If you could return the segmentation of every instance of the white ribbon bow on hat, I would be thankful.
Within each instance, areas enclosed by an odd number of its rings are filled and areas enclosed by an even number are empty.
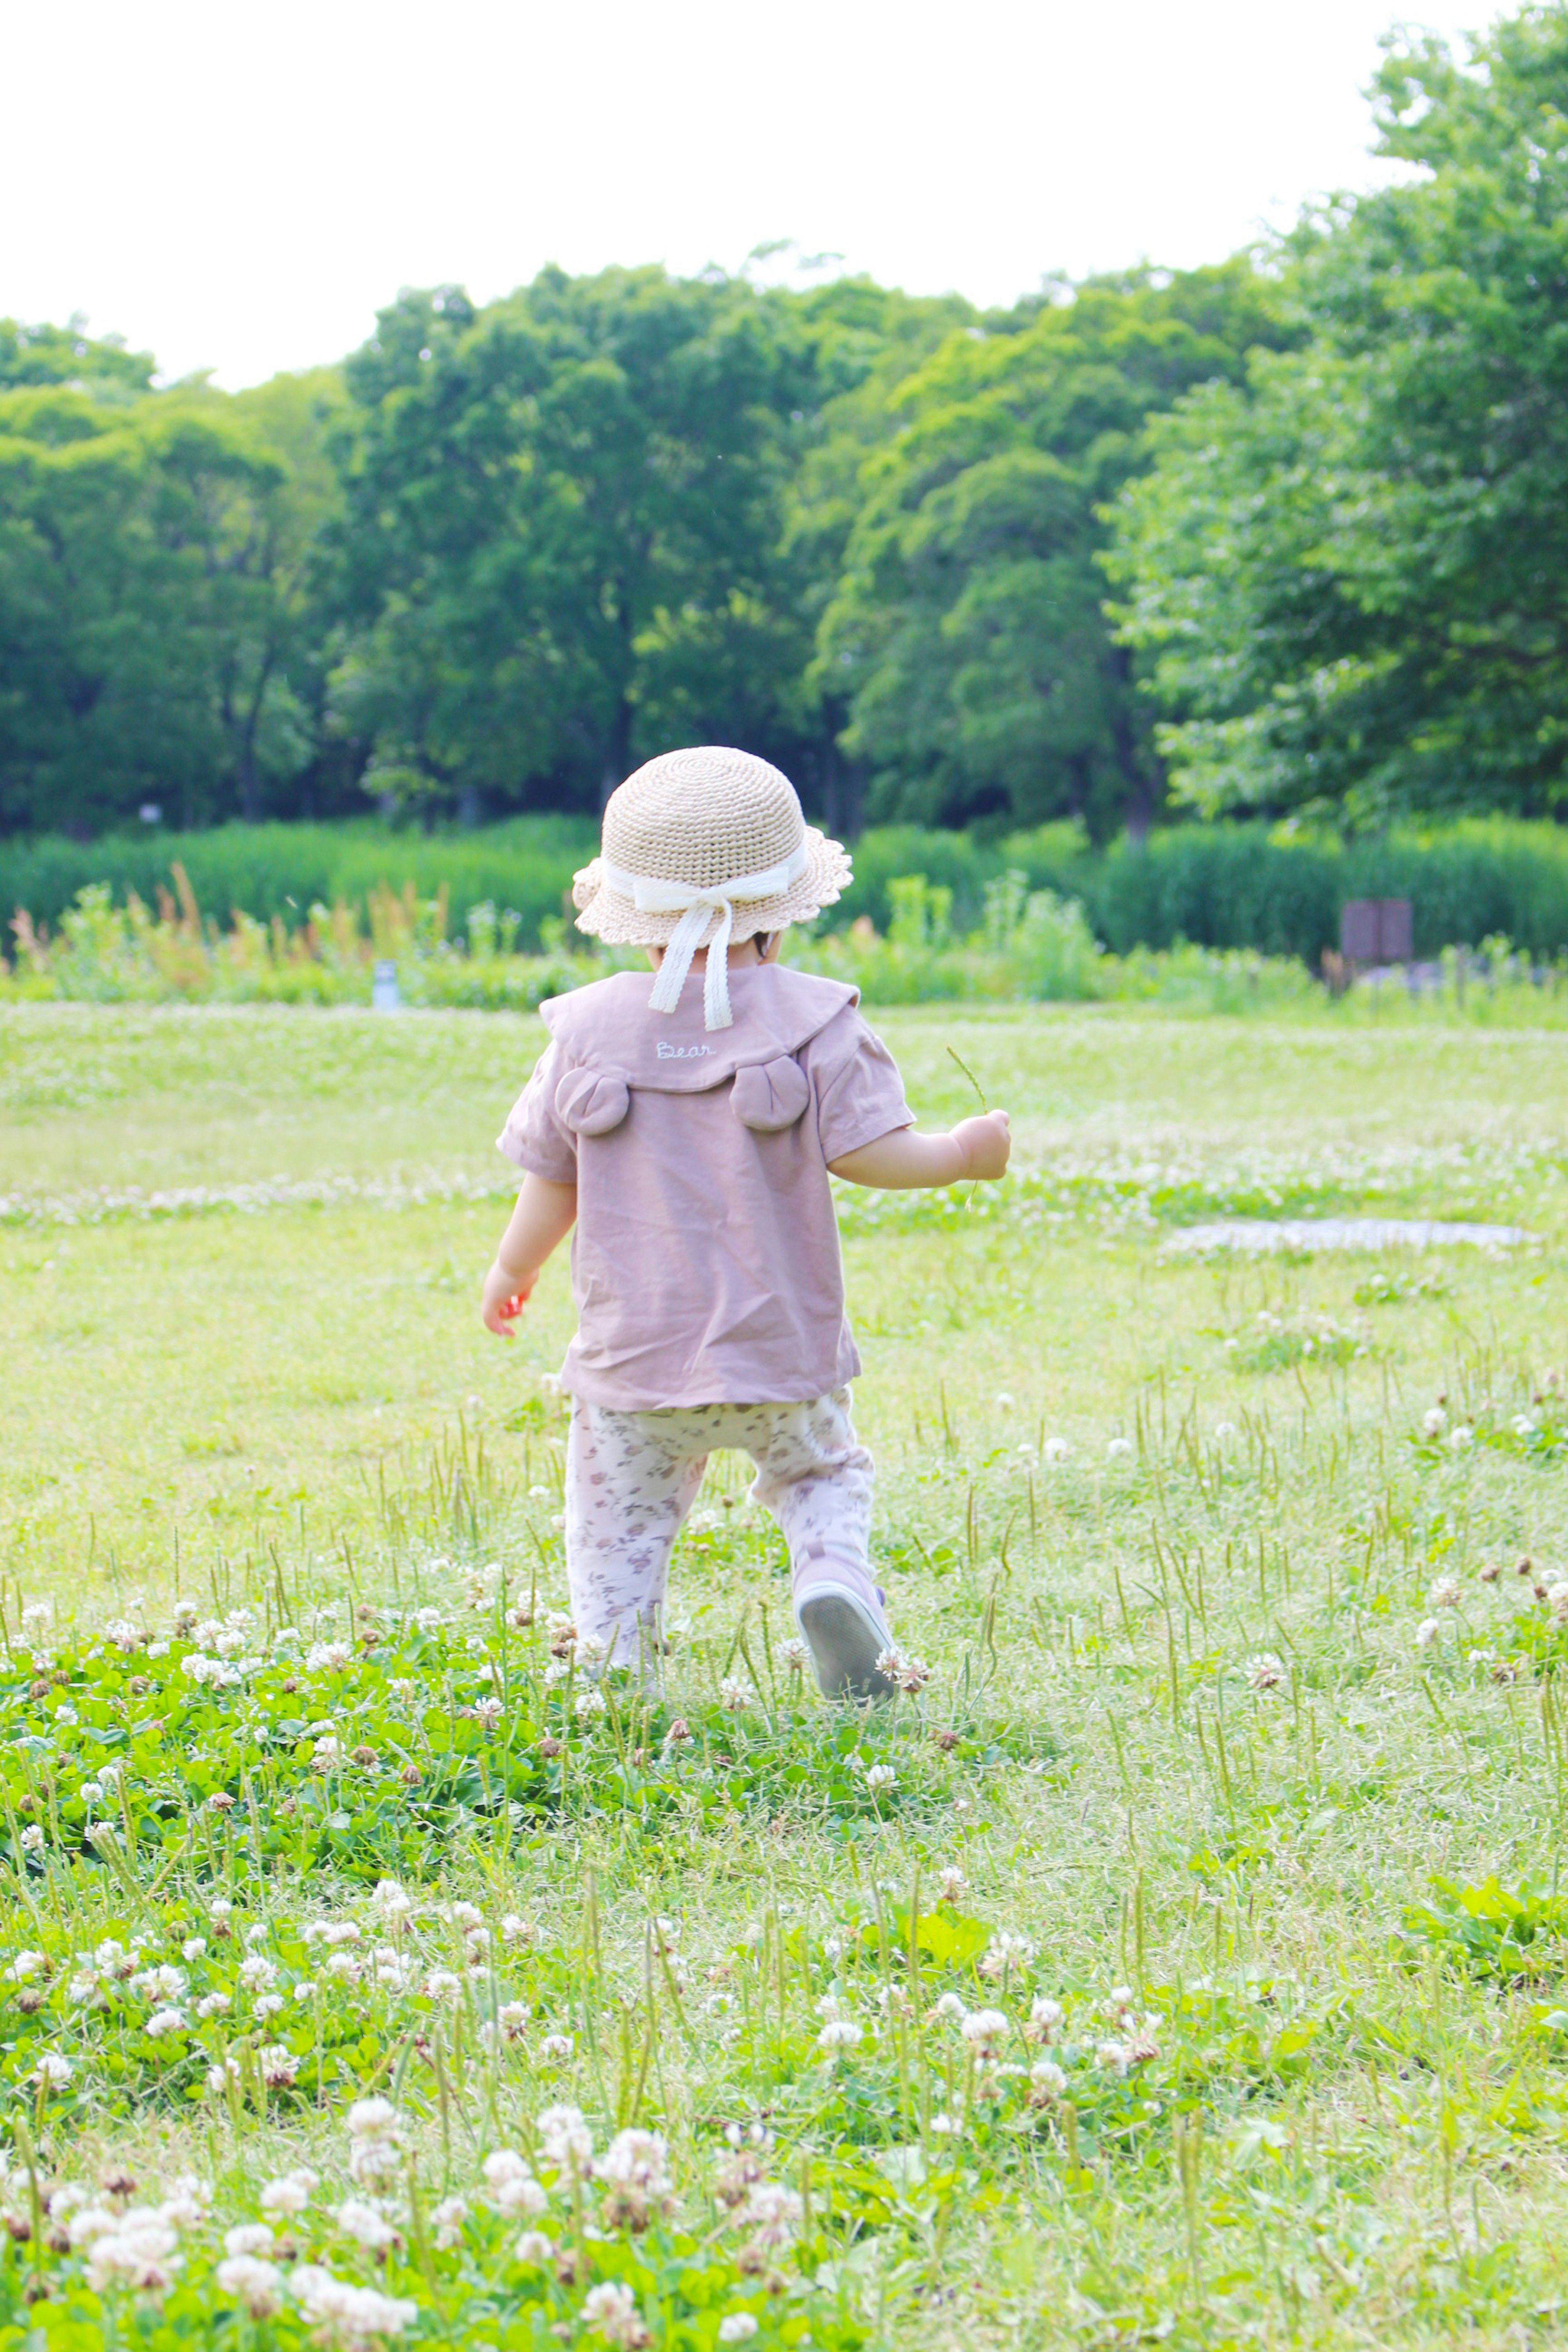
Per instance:
[[[735,902],[752,902],[781,895],[797,879],[808,862],[809,846],[805,837],[788,857],[770,868],[706,888],[629,873],[601,856],[600,871],[606,885],[632,901],[639,912],[678,912],[681,917],[667,946],[649,1000],[650,1010],[668,1014],[675,1013],[694,956],[714,912],[721,917],[719,928],[709,945],[704,988],[704,1025],[709,1032],[733,1025],[727,981],[728,957]]]

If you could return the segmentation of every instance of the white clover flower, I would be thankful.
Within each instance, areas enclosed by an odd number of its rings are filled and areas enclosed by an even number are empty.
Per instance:
[[[113,2232],[119,2226],[120,2216],[117,2212],[104,2208],[89,2205],[69,2212],[67,2230],[72,2251],[79,2251],[89,2246],[100,2237]],[[62,2218],[60,2196],[58,2191],[48,2201],[48,2210],[51,2220]]]
[[[344,2200],[337,2210],[334,2219],[339,2229],[369,2251],[381,2251],[391,2245],[396,2238],[396,2231],[378,2208],[363,2200],[350,2198]]]
[[[426,1974],[424,1990],[427,1997],[433,2000],[454,1999],[461,1993],[461,1979],[453,1971],[443,1969],[433,1969]]]
[[[1459,1424],[1451,1429],[1447,1442],[1450,1450],[1457,1453],[1468,1449],[1474,1444],[1474,1432],[1465,1424]]]
[[[271,2253],[275,2244],[274,2232],[269,2225],[264,2222],[240,2225],[230,2229],[225,2234],[224,2242],[226,2252],[232,2256],[254,2255]]]
[[[375,2338],[398,2335],[417,2322],[420,2306],[412,2300],[391,2297],[376,2290],[340,2281],[318,2265],[301,2265],[292,2273],[291,2284],[305,2321],[334,2352],[363,2352]]]
[[[274,2262],[244,2253],[232,2255],[216,2267],[216,2279],[220,2291],[241,2304],[251,2320],[261,2321],[277,2315],[282,2305],[283,2273]]]
[[[388,2142],[397,2138],[401,2128],[402,2118],[397,2109],[384,2097],[373,2096],[354,2102],[346,2113],[345,2125],[352,2140],[365,2142]]]
[[[957,1902],[967,1890],[968,1883],[965,1873],[958,1865],[946,1865],[938,1872],[937,1880],[940,1900],[946,1902]]]
[[[1443,1405],[1433,1405],[1425,1412],[1422,1417],[1422,1430],[1427,1437],[1436,1437],[1447,1428],[1448,1416]]]
[[[208,1948],[206,1938],[193,1936],[184,1941],[181,1948],[183,1958],[188,1962],[193,1962],[205,1956]]]
[[[39,2056],[29,2078],[39,2087],[46,2090],[62,2089],[70,2080],[75,2070],[71,2061],[59,2053],[46,2053]]]
[[[212,2065],[206,2072],[205,2085],[209,2095],[215,2097],[226,2097],[230,2090],[238,2086],[242,2079],[240,2067],[236,2060],[230,2058]]]
[[[494,1696],[481,1698],[475,1703],[474,1713],[477,1719],[487,1728],[493,1728],[504,1713],[503,1702]]]
[[[1538,1425],[1528,1414],[1521,1413],[1514,1416],[1511,1424],[1513,1433],[1523,1440],[1538,1433]]]
[[[584,2178],[593,2167],[593,2137],[579,2107],[561,2103],[545,2108],[535,2120],[546,2158],[563,2170]]]
[[[509,1912],[502,1916],[500,1924],[500,1931],[503,1943],[509,1946],[520,1943],[526,1944],[532,1942],[534,1932],[530,1923],[519,1914]]]
[[[807,1644],[798,1637],[792,1636],[782,1643],[779,1654],[789,1672],[795,1675],[803,1674],[810,1663],[810,1654]]]
[[[758,2332],[759,2322],[750,2312],[737,2311],[728,2315],[720,2322],[716,2339],[718,2343],[727,2345],[751,2340]]]
[[[1030,2082],[1033,2093],[1043,2102],[1052,2101],[1059,2097],[1068,2088],[1068,2075],[1058,2064],[1049,2059],[1041,2059],[1035,2062],[1030,2071]]]
[[[905,1653],[893,1646],[879,1654],[875,1663],[877,1670],[893,1682],[899,1689],[911,1696],[918,1695],[929,1681],[932,1671],[928,1664],[914,1654]]]
[[[605,2282],[592,2288],[584,2298],[580,2315],[585,2326],[612,2343],[631,2347],[646,2341],[647,2334],[640,2320],[637,2302],[632,2291],[621,2283]]]
[[[943,1992],[934,2003],[931,2012],[933,2018],[943,2020],[956,2019],[962,2021],[968,2013],[967,2005],[956,1991],[949,1990]]]
[[[574,2036],[562,2032],[552,2032],[542,2037],[538,2046],[538,2057],[542,2063],[562,2063],[571,2059],[574,2050]]]
[[[1274,1653],[1259,1653],[1247,1662],[1246,1675],[1249,1687],[1259,1692],[1276,1688],[1287,1679],[1287,1669],[1283,1661]]]
[[[1031,2002],[1029,2015],[1025,2032],[1026,2041],[1052,2042],[1064,2021],[1064,2011],[1059,2001],[1046,1996],[1036,1996]]]
[[[960,2032],[963,2039],[985,2054],[990,2054],[998,2043],[1006,2038],[1010,2031],[1010,2021],[1004,2012],[991,2008],[969,2011],[960,2022]]]
[[[514,2257],[519,2263],[531,2266],[539,2266],[552,2260],[554,2252],[554,2244],[548,2235],[539,2230],[529,2230],[521,2235],[513,2249]]]
[[[1428,1589],[1427,1599],[1433,1607],[1457,1608],[1462,1595],[1458,1579],[1452,1574],[1445,1574],[1436,1579]]]
[[[1108,2040],[1097,2045],[1095,2054],[1096,2063],[1107,2071],[1124,2076],[1131,2062],[1131,2053],[1125,2042],[1115,2040]]]
[[[1044,1440],[1040,1447],[1040,1458],[1044,1463],[1054,1464],[1066,1460],[1070,1455],[1071,1448],[1068,1441],[1058,1436],[1053,1436]]]
[[[1213,1432],[1214,1441],[1217,1444],[1225,1444],[1235,1440],[1238,1433],[1237,1426],[1228,1421],[1222,1421],[1215,1423]]]
[[[494,2200],[502,2211],[525,2215],[537,2220],[548,2208],[548,2193],[523,2160],[514,2150],[501,2149],[486,2158],[481,2169]]]
[[[198,2227],[205,2220],[211,2201],[212,2184],[194,2175],[185,2174],[177,2177],[157,2211],[161,2219],[175,2229]]]
[[[726,1676],[720,1683],[721,1704],[728,1711],[738,1713],[743,1711],[755,1703],[755,1693],[749,1682],[740,1676]]]
[[[185,2021],[183,2011],[174,2006],[156,2010],[147,2020],[144,2029],[149,2037],[157,2039],[185,2032]]]
[[[964,2126],[962,2113],[942,2109],[933,2114],[931,2120],[931,2129],[933,2135],[942,2137],[962,2136]]]
[[[586,1724],[605,1715],[606,1711],[606,1703],[603,1694],[596,1688],[587,1688],[577,1693],[574,1701],[574,1711],[580,1723]]]
[[[89,2289],[100,2294],[123,2284],[154,2295],[167,2291],[179,2266],[177,2232],[158,2209],[131,2208],[118,2217],[116,2230],[95,2238],[89,2255],[86,2275]]]
[[[410,1917],[414,1909],[413,1900],[398,1882],[390,1878],[382,1878],[377,1883],[371,1898],[372,1906],[382,1919],[388,1924]]]
[[[891,1790],[896,1785],[898,1776],[895,1769],[889,1765],[879,1763],[868,1768],[865,1773],[865,1784],[868,1791],[874,1794]]]
[[[20,1849],[26,1853],[38,1852],[45,1845],[45,1832],[39,1824],[33,1823],[22,1827],[19,1835]]]
[[[668,2147],[663,2136],[631,2126],[617,2132],[594,2167],[595,2176],[615,2188],[637,2191],[649,2200],[666,2196],[672,2187],[668,2168]]]
[[[978,1971],[983,1978],[993,1981],[1005,1977],[1011,1970],[1024,1969],[1034,1959],[1036,1948],[1030,1938],[1004,1929],[996,1934],[977,1964]]]
[[[1415,1645],[1419,1652],[1433,1649],[1440,1640],[1442,1629],[1440,1621],[1434,1617],[1430,1617],[1421,1622],[1416,1630],[1415,1637]]]
[[[1108,1459],[1114,1460],[1122,1459],[1131,1456],[1134,1449],[1131,1442],[1124,1437],[1118,1436],[1110,1439],[1108,1443],[1106,1450]]]
[[[437,2250],[449,2251],[460,2242],[468,2210],[466,2202],[460,2196],[449,2196],[436,2205],[429,2217],[434,2226],[434,2240]]]
[[[279,2218],[291,2218],[308,2210],[313,2191],[319,2183],[319,2176],[308,2168],[299,2168],[269,2181],[262,2189],[258,2200],[262,2212]]]
[[[342,1763],[343,1752],[340,1740],[334,1735],[327,1735],[316,1739],[313,1745],[311,1760],[316,1767],[322,1769],[333,1768]]]
[[[828,2053],[858,2045],[863,2037],[862,2029],[857,2021],[845,2018],[829,2018],[817,2035],[817,2046]]]
[[[168,1965],[162,1965],[138,1973],[131,1979],[132,1990],[150,2000],[175,1999],[183,1993],[186,1980],[184,1971]]]

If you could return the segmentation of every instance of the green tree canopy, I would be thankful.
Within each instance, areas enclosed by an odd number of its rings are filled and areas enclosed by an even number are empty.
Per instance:
[[[0,393],[0,824],[96,828],[132,816],[140,801],[153,800],[187,823],[236,812],[260,814],[266,776],[295,774],[312,754],[310,730],[285,672],[303,608],[304,565],[319,483],[300,498],[289,466],[262,430],[266,403],[234,404],[200,387],[107,402],[87,387],[50,383]]]
[[[1149,660],[1167,719],[1158,735],[1176,800],[1207,812],[1239,806],[1332,810],[1364,824],[1398,811],[1492,806],[1538,813],[1568,799],[1568,7],[1531,6],[1478,43],[1465,68],[1435,38],[1389,47],[1377,84],[1383,152],[1421,169],[1415,182],[1329,208],[1289,242],[1287,293],[1308,340],[1296,352],[1255,354],[1245,386],[1216,383],[1194,394],[1152,429],[1158,462],[1124,493],[1114,559],[1123,639]]]
[[[448,799],[465,793],[589,803],[651,750],[698,733],[784,750],[796,722],[791,698],[809,653],[808,627],[783,545],[784,502],[816,392],[814,346],[786,302],[726,278],[679,281],[648,268],[574,280],[555,269],[480,313],[456,289],[403,297],[347,370],[356,411],[342,445],[347,507],[336,541],[350,638],[333,690],[340,721],[375,746],[369,781]]]
[[[1076,811],[1107,829],[1124,814],[1146,823],[1159,782],[1123,647],[1112,642],[1102,614],[1103,506],[1144,461],[1146,419],[1199,382],[1238,376],[1248,347],[1277,334],[1272,289],[1240,262],[1171,278],[1146,272],[1069,289],[984,325],[964,325],[889,394],[890,434],[864,457],[840,581],[821,625],[816,679],[848,705],[845,746],[871,771],[871,806],[879,816],[954,823],[994,812],[1026,823]]]

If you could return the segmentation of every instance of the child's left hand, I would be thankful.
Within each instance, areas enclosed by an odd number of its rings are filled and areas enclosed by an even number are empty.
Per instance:
[[[509,1339],[514,1336],[513,1327],[537,1281],[537,1274],[521,1279],[496,1262],[492,1263],[485,1277],[481,1305],[481,1318],[486,1328],[497,1336]]]

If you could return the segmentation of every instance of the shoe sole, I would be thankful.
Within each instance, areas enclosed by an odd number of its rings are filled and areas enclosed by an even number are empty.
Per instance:
[[[796,1610],[797,1622],[810,1650],[819,1686],[827,1698],[877,1699],[892,1696],[895,1686],[889,1678],[877,1669],[876,1659],[892,1644],[889,1633],[854,1594],[840,1588],[816,1588]]]

